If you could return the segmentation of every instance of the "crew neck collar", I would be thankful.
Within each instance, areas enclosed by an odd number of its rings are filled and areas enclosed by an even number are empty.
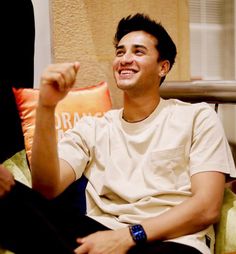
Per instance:
[[[149,116],[142,120],[135,122],[127,122],[127,121],[123,119],[122,114],[123,116],[123,110],[124,109],[120,110],[120,114],[119,117],[123,128],[127,129],[128,130],[130,129],[135,130],[139,130],[145,128],[145,126],[151,122],[159,113],[164,106],[165,102],[165,100],[161,98],[158,104],[154,110]]]

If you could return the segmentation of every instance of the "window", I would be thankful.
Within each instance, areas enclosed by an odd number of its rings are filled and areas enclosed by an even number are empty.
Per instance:
[[[234,29],[234,0],[189,0],[190,28],[190,49],[191,75],[192,79],[213,80],[235,79],[235,47],[234,38],[235,34]]]
[[[190,33],[190,52],[191,78],[194,80],[198,79],[201,80],[236,80],[236,70],[235,55],[236,50],[235,37],[236,39],[235,31],[236,23],[234,14],[236,9],[236,0],[189,0]],[[235,144],[236,142],[236,105],[221,105],[219,109],[219,115],[222,121],[228,139]]]

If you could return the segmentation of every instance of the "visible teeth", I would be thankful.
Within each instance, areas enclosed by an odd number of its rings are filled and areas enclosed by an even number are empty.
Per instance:
[[[132,74],[134,72],[131,70],[123,70],[122,69],[121,74]]]

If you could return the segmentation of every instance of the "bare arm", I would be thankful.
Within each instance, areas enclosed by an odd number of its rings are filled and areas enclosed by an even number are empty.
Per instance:
[[[223,197],[225,182],[225,178],[224,174],[216,172],[206,172],[202,173],[199,173],[193,176],[191,182],[193,196],[186,201],[180,204],[159,216],[145,220],[141,223],[146,231],[148,241],[171,239],[203,230],[208,226],[216,222],[219,218]],[[98,232],[81,239],[77,239],[78,243],[81,244],[74,252],[78,254],[87,253],[93,253],[93,251],[97,251],[101,253],[121,253],[126,253],[128,249],[135,245],[127,227],[114,231],[108,231]]]
[[[65,97],[73,85],[79,68],[79,62],[73,63],[55,64],[49,66],[44,72],[41,78],[39,101],[36,113],[36,124],[33,143],[31,164],[32,172],[32,182],[33,188],[41,193],[48,198],[54,197],[63,191],[68,185],[74,181],[75,177],[74,172],[70,166],[64,161],[59,161],[57,151],[57,145],[55,125],[55,109],[59,101]]]
[[[186,201],[175,207],[171,209],[165,213],[155,218],[149,219],[142,223],[146,231],[149,241],[175,238],[180,236],[194,233],[200,231],[204,229],[208,226],[217,222],[220,215],[220,211],[223,199],[224,190],[225,186],[225,178],[224,174],[217,172],[204,172],[193,175],[191,180],[192,190],[193,196]]]

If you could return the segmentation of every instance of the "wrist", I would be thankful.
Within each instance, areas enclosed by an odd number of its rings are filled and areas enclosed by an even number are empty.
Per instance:
[[[135,241],[134,243],[133,239],[130,234],[129,229],[128,227],[126,227],[116,230],[117,234],[118,232],[118,237],[117,241],[121,241],[123,246],[125,246],[126,251],[127,251],[133,247],[134,245],[135,247]]]
[[[38,100],[37,108],[40,108],[53,111],[53,109],[54,111],[57,105],[57,103],[50,103],[52,102],[48,103],[43,100],[45,99],[42,99],[40,96]]]

